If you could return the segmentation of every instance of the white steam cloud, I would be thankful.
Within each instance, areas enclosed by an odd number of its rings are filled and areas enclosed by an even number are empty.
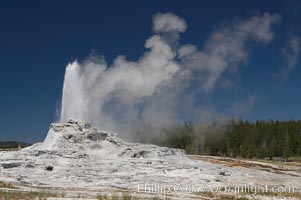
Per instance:
[[[275,33],[271,29],[271,25],[279,21],[280,16],[276,15],[272,15],[265,13],[265,14],[252,17],[252,18],[244,21],[238,20],[230,24],[224,24],[215,30],[211,35],[206,43],[203,51],[199,51],[195,45],[185,45],[179,49],[179,56],[184,62],[185,67],[198,76],[201,75],[200,77],[196,77],[200,82],[201,86],[204,91],[209,91],[213,89],[224,71],[230,68],[234,68],[239,64],[246,61],[248,56],[248,51],[247,46],[248,42],[253,41],[260,43],[265,44],[271,41]]]
[[[230,108],[230,112],[236,115],[241,115],[247,113],[252,109],[254,105],[256,100],[256,96],[249,95],[251,96],[248,96],[247,100],[243,102],[234,102]]]
[[[185,32],[185,31],[187,27],[185,20],[171,13],[167,13],[163,14],[161,13],[157,13],[159,14],[154,15],[153,20],[153,29],[155,33],[166,32],[174,32],[172,31],[181,32]]]
[[[284,65],[280,71],[275,75],[279,80],[284,81],[286,80],[291,73],[295,68],[299,58],[301,41],[300,38],[299,38],[295,36],[291,36],[288,41],[285,47],[285,48],[282,49],[282,52],[284,60]]]
[[[108,65],[102,56],[93,55],[83,62],[79,63],[78,60],[67,65],[63,90],[61,117],[61,121],[65,121],[69,118],[74,118],[89,121],[101,128],[128,133],[139,126],[151,125],[157,127],[184,120],[199,119],[208,115],[209,110],[196,103],[198,95],[204,95],[215,88],[217,83],[225,71],[236,67],[247,60],[249,50],[246,45],[252,41],[261,44],[267,44],[272,40],[274,33],[270,27],[279,21],[280,17],[266,13],[262,15],[258,14],[246,20],[236,20],[231,23],[221,25],[211,34],[203,49],[199,50],[195,45],[187,44],[182,46],[177,43],[181,33],[186,31],[187,25],[185,20],[171,13],[160,13],[153,16],[153,30],[155,34],[145,41],[146,52],[136,61],[128,61],[125,56],[118,56],[112,65]]]

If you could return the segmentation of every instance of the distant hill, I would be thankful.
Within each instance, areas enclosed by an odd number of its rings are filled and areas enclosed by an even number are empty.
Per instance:
[[[0,141],[0,149],[14,148],[18,148],[19,144],[21,147],[22,148],[32,145],[31,144],[23,142],[11,141]]]

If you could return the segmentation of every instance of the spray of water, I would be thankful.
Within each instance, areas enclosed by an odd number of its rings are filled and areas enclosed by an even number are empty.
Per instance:
[[[249,51],[246,44],[251,41],[261,44],[267,44],[272,40],[274,33],[271,29],[272,25],[279,21],[279,16],[266,13],[256,15],[244,20],[236,19],[230,23],[222,25],[215,29],[206,42],[202,50],[191,44],[179,45],[180,33],[185,32],[187,25],[185,20],[171,13],[159,13],[153,16],[153,27],[154,35],[145,41],[146,52],[136,61],[128,61],[125,56],[118,56],[112,64],[108,65],[102,56],[94,55],[82,62],[73,62],[67,65],[65,76],[62,99],[62,104],[60,120],[65,121],[70,118],[88,121],[101,128],[129,134],[133,129],[149,125],[157,127],[184,120],[209,120],[222,115],[215,110],[202,104],[199,98],[209,94],[215,88],[222,84],[227,83],[232,80],[225,81],[226,77],[221,78],[226,71],[231,71],[247,60]]]
[[[73,62],[75,63],[69,64],[66,68],[66,69],[63,88],[62,105],[61,116],[61,121],[66,121],[71,117],[77,119],[84,119],[85,117],[85,113],[87,105],[86,105],[84,92],[83,83],[80,66],[77,62]]]

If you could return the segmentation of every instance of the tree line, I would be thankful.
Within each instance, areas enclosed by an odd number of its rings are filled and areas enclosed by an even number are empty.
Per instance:
[[[240,120],[232,119],[229,120],[217,121],[210,123],[203,123],[197,124],[189,123],[179,124],[172,126],[156,129],[149,127],[139,130],[137,130],[136,135],[137,142],[142,142],[153,143],[162,146],[184,149],[187,154],[195,154],[217,156],[238,157],[251,159],[256,158],[262,159],[265,158],[272,159],[276,157],[282,158],[284,161],[288,161],[289,157],[294,156],[301,156],[301,121],[292,120],[286,121],[261,121],[251,122],[241,119]]]

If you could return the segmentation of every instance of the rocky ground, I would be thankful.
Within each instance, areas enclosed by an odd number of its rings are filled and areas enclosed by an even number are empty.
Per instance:
[[[272,164],[268,164],[210,157],[193,156],[187,157],[182,150],[173,149],[151,145],[128,143],[118,138],[116,134],[100,131],[88,123],[70,120],[69,122],[52,124],[44,141],[15,152],[0,152],[0,181],[11,184],[18,190],[30,190],[35,189],[40,190],[67,191],[71,195],[73,190],[82,193],[89,193],[95,196],[100,192],[129,192],[137,194],[145,194],[166,195],[172,198],[182,197],[189,198],[197,197],[209,191],[206,190],[214,190],[218,187],[222,188],[248,185],[253,186],[292,186],[297,190],[301,190],[301,173],[300,168],[281,168]]]

